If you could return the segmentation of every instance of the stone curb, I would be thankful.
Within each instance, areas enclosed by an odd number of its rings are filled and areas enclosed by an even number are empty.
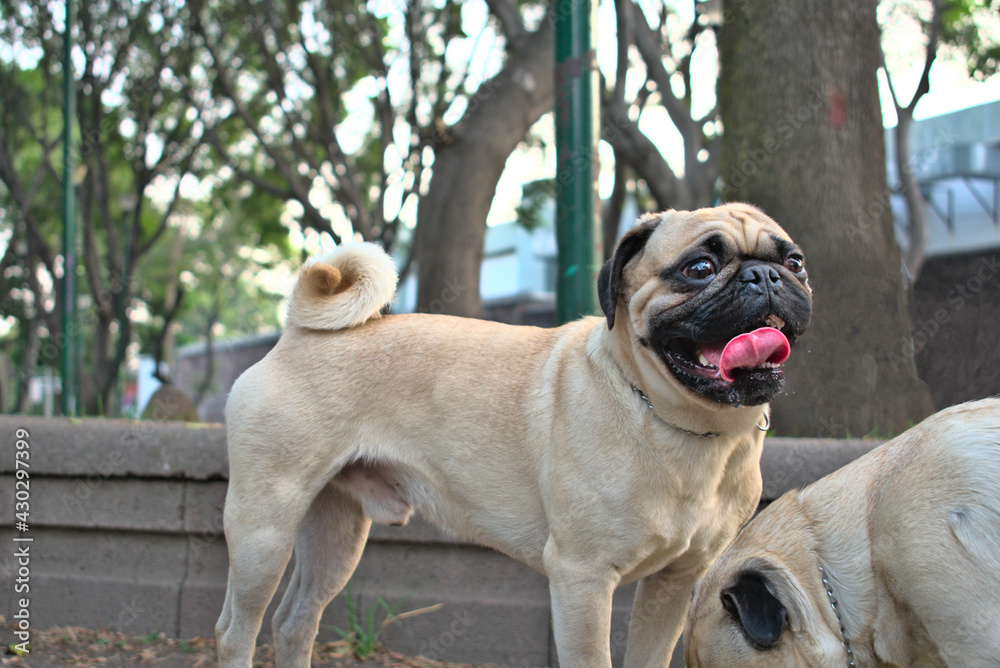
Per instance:
[[[221,479],[226,477],[228,468],[225,449],[225,428],[219,424],[195,423],[180,423],[91,418],[49,418],[4,415],[0,417],[0,472],[9,472],[13,469],[15,433],[18,428],[27,429],[30,435],[32,475],[126,477],[164,477],[197,480]]]
[[[141,421],[0,416],[0,504],[9,507],[14,501],[17,429],[29,431],[31,499],[31,605],[33,626],[41,629],[59,626],[106,626],[136,635],[157,629],[172,637],[210,636],[224,597],[228,559],[221,526],[227,475],[224,426],[213,424],[184,424]],[[376,594],[410,609],[442,602],[441,611],[413,618],[388,633],[387,642],[398,651],[463,662],[555,666],[547,583],[542,575],[492,550],[447,535],[418,518],[402,528],[373,525],[366,550],[352,579],[353,593],[364,609],[373,609]],[[788,490],[813,482],[876,447],[876,441],[774,438],[766,441],[762,458],[763,504]],[[621,666],[634,584],[615,592],[612,625],[613,666]],[[336,640],[332,627],[347,624],[343,591],[325,612],[319,638]],[[0,587],[0,614],[10,617],[14,611],[13,589]],[[0,578],[7,582],[17,567],[12,554],[0,555]],[[12,544],[13,523],[0,526],[0,541]],[[259,640],[270,640],[270,621],[265,622]],[[267,612],[268,621],[280,597],[280,590]],[[669,665],[680,666],[679,653]]]
[[[13,471],[14,432],[19,428],[28,429],[32,443],[31,466],[33,475],[174,478],[194,480],[222,480],[228,478],[224,426],[217,424],[155,422],[88,418],[80,419],[0,416],[0,474]],[[764,483],[762,501],[771,501],[790,489],[802,486],[823,477],[876,447],[881,441],[866,439],[829,439],[776,437],[766,439],[761,464]]]

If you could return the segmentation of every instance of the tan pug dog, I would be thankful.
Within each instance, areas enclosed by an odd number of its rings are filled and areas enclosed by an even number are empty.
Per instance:
[[[688,668],[763,668],[918,667],[983,668],[1000,666],[1000,398],[958,405],[941,412],[811,486],[785,494],[744,528],[698,586],[685,633],[685,658]]]
[[[322,611],[350,578],[364,547],[371,521],[403,525],[416,510],[447,531],[497,549],[545,573],[550,581],[554,632],[561,666],[609,668],[612,591],[639,579],[626,656],[628,666],[665,666],[680,632],[694,583],[752,513],[761,492],[759,462],[768,402],[783,386],[781,363],[811,318],[811,299],[801,252],[776,223],[750,205],[646,216],[625,235],[598,279],[605,318],[588,317],[552,330],[433,315],[379,316],[394,292],[396,276],[392,261],[374,245],[345,246],[303,269],[289,302],[287,329],[268,356],[241,376],[232,389],[226,410],[230,472],[224,524],[230,555],[228,591],[217,629],[220,666],[248,668],[263,615],[295,546],[296,562],[289,586],[272,620],[278,667],[307,667]]]

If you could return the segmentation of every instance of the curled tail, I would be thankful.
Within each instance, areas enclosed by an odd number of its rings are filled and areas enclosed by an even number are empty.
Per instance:
[[[328,255],[308,260],[301,270],[288,304],[286,325],[319,330],[337,330],[360,326],[370,319],[378,316],[384,306],[388,304],[395,291],[398,275],[394,262],[380,247],[369,243],[357,243],[340,246]]]

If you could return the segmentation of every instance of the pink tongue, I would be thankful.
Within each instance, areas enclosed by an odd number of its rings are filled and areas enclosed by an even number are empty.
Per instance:
[[[733,380],[732,371],[741,368],[754,369],[765,363],[780,364],[787,360],[790,354],[790,345],[786,337],[777,328],[763,327],[748,333],[738,335],[727,343],[712,346],[704,345],[700,347],[701,351],[712,364],[719,368],[723,379],[730,382]]]

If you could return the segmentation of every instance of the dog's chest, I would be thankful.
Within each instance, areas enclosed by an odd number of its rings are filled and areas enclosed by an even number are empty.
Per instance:
[[[734,499],[716,499],[714,503],[681,507],[669,518],[662,518],[657,528],[647,536],[645,549],[638,552],[648,552],[649,556],[639,562],[633,570],[631,579],[638,579],[667,567],[679,573],[698,573],[720,554],[739,528],[752,515],[752,508],[748,510],[745,504],[736,503]]]
[[[665,568],[682,572],[700,573],[727,545],[740,527],[749,519],[760,497],[761,483],[759,467],[748,467],[721,473],[718,477],[701,480],[687,478],[688,486],[680,486],[676,480],[673,485],[666,485],[660,493],[650,494],[641,505],[641,512],[645,516],[644,529],[636,535],[633,563],[623,582],[633,581]]]

